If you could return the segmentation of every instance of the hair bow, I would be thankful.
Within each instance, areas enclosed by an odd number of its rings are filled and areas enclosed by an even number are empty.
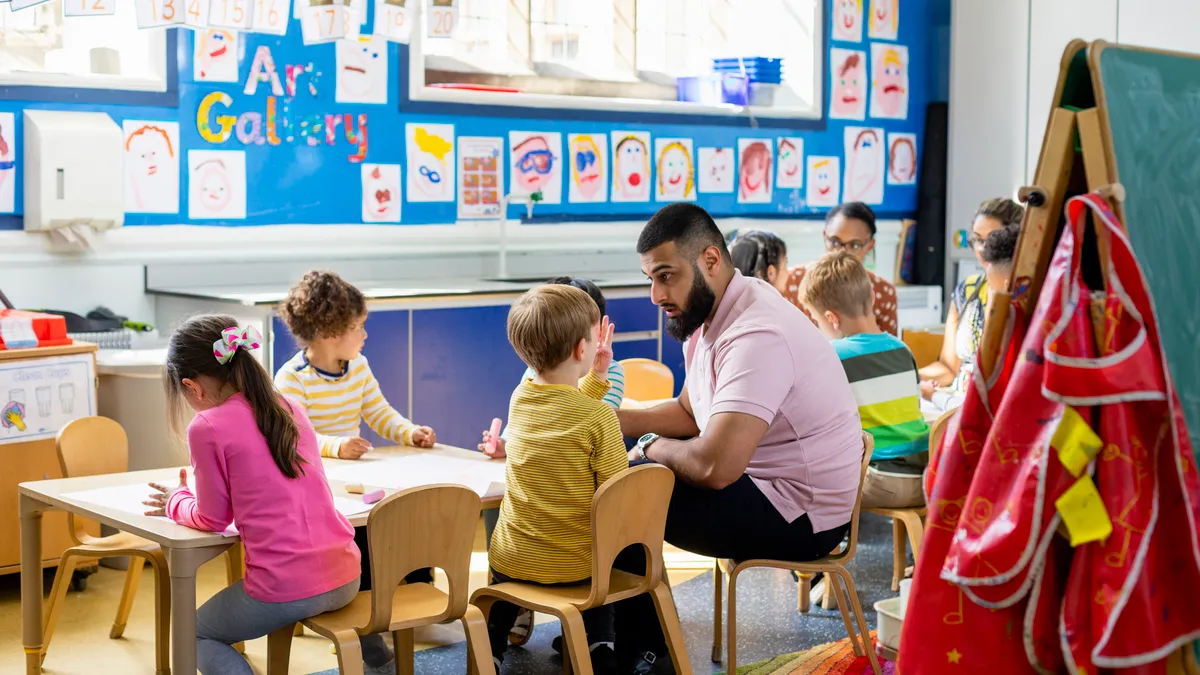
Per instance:
[[[256,328],[248,325],[243,328],[233,327],[226,328],[222,332],[222,338],[213,343],[213,353],[219,363],[223,365],[230,361],[239,348],[248,351],[259,349],[261,345],[262,336]]]

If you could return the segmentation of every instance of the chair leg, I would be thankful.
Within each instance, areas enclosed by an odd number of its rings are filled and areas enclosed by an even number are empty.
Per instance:
[[[714,562],[713,579],[714,602],[713,623],[713,633],[711,661],[715,663],[720,663],[722,658],[723,618],[723,589],[724,575],[718,563]]]
[[[575,675],[593,675],[588,641],[582,615],[577,611],[567,611],[560,618],[563,633],[564,663],[569,660],[571,671]]]
[[[414,675],[414,658],[415,648],[414,634],[412,629],[395,631],[392,634],[396,675]]]
[[[167,563],[165,556],[161,550],[150,554],[148,561],[154,574],[155,590],[155,651],[156,671],[157,675],[170,675],[170,634],[172,599],[172,586]]]
[[[905,524],[907,531],[909,545],[913,553],[914,563],[915,563],[921,547],[923,539],[924,525],[920,515],[915,513],[905,514]]]
[[[69,549],[63,553],[56,571],[49,597],[47,601],[44,622],[41,657],[43,661],[52,638],[63,603],[76,565],[75,556]]]
[[[866,648],[865,650],[874,675],[881,675],[882,672],[870,634],[869,629],[851,574],[844,568],[838,569],[850,598],[863,642]]]
[[[726,662],[728,675],[736,675],[737,669],[737,642],[736,629],[737,625],[736,612],[736,583],[740,570],[735,566],[730,570],[727,582],[727,612],[726,621],[727,627]]]
[[[846,595],[840,582],[840,576],[834,573],[826,572],[825,576],[826,588],[826,596],[831,593],[835,595],[844,624],[855,655],[864,656],[864,649],[859,640],[851,618],[851,608],[847,601]]]
[[[110,639],[116,639],[122,637],[137,592],[145,562],[143,558],[136,556],[129,556],[126,576],[121,598],[118,605],[116,617],[110,632]]]
[[[244,578],[245,570],[245,562],[244,549],[243,544],[239,543],[232,546],[227,549],[225,558],[227,575],[227,585],[231,585]],[[245,654],[245,646],[244,642],[239,642],[232,645],[240,654]]]
[[[461,621],[466,635],[468,675],[496,675],[489,640],[486,620],[481,610],[476,606],[468,605]]]
[[[288,675],[291,645],[297,624],[280,627],[268,635],[267,642],[267,675]]]
[[[899,582],[905,576],[906,558],[906,527],[905,523],[901,517],[896,517],[892,519],[893,532],[893,576],[891,589],[894,593],[899,590]]]
[[[808,614],[811,610],[811,593],[812,575],[801,573],[798,585],[798,594],[797,607],[799,612],[803,614]]]
[[[337,635],[335,640],[339,669],[339,675],[364,675],[364,665],[361,646],[358,634],[352,630],[346,633]]]
[[[676,675],[692,675],[692,670],[688,656],[678,612],[668,585],[664,582],[657,585],[650,594],[655,604],[661,626],[675,670]],[[718,647],[714,646],[714,652]]]
[[[293,634],[294,637],[300,637],[304,635],[304,628],[302,624],[298,623],[295,626]]]

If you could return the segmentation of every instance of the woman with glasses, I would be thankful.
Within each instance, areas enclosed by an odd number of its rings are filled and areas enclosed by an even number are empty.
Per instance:
[[[861,262],[874,250],[876,230],[875,214],[869,206],[860,202],[849,202],[838,205],[828,212],[824,231],[825,247],[827,252],[847,251]],[[896,293],[894,285],[885,279],[868,270],[874,292],[873,307],[876,320],[880,329],[898,337]],[[791,270],[786,286],[785,296],[811,318],[799,299],[799,289],[806,270],[801,264]]]
[[[919,370],[923,393],[928,399],[936,388],[948,388],[950,394],[962,394],[973,373],[974,361],[982,335],[988,297],[988,276],[983,272],[961,281],[953,292],[945,326],[944,341],[939,360]],[[975,214],[969,241],[981,266],[988,270],[993,261],[985,259],[985,244],[993,233],[1008,228],[1014,235],[1021,226],[1025,210],[1022,206],[1007,198],[993,198],[982,203]]]

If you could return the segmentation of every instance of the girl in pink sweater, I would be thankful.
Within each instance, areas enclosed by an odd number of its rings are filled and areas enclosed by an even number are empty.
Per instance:
[[[165,374],[170,410],[176,416],[181,398],[197,413],[186,429],[196,492],[187,485],[186,469],[180,472],[180,485],[171,489],[152,483],[155,492],[145,504],[154,508],[149,515],[166,515],[181,525],[219,533],[235,522],[246,552],[245,580],[224,589],[199,608],[197,618],[197,666],[203,675],[253,675],[248,662],[230,645],[258,638],[286,625],[347,605],[359,590],[360,561],[352,526],[336,509],[323,471],[316,435],[304,411],[277,394],[267,373],[249,351],[257,349],[262,338],[253,327],[240,328],[232,317],[208,315],[188,319],[170,338]],[[379,635],[362,638],[364,659],[373,673],[395,672],[391,653]]]

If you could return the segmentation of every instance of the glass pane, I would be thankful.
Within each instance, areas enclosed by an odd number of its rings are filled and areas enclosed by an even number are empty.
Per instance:
[[[151,32],[138,30],[136,22],[136,11],[133,2],[116,2],[114,15],[63,18],[61,0],[53,1],[16,12],[10,11],[8,3],[0,5],[0,72],[57,73],[84,77],[93,76],[93,50],[102,49],[115,51],[116,59],[98,59],[100,63],[113,64],[116,72],[104,71],[104,75],[141,79],[158,79],[163,75],[156,71],[163,58],[152,53],[155,41]]]
[[[422,47],[426,54],[451,57],[461,60],[476,67],[480,67],[497,72],[510,72],[506,49],[507,13],[506,0],[460,0],[459,20],[453,39],[423,41]]]

